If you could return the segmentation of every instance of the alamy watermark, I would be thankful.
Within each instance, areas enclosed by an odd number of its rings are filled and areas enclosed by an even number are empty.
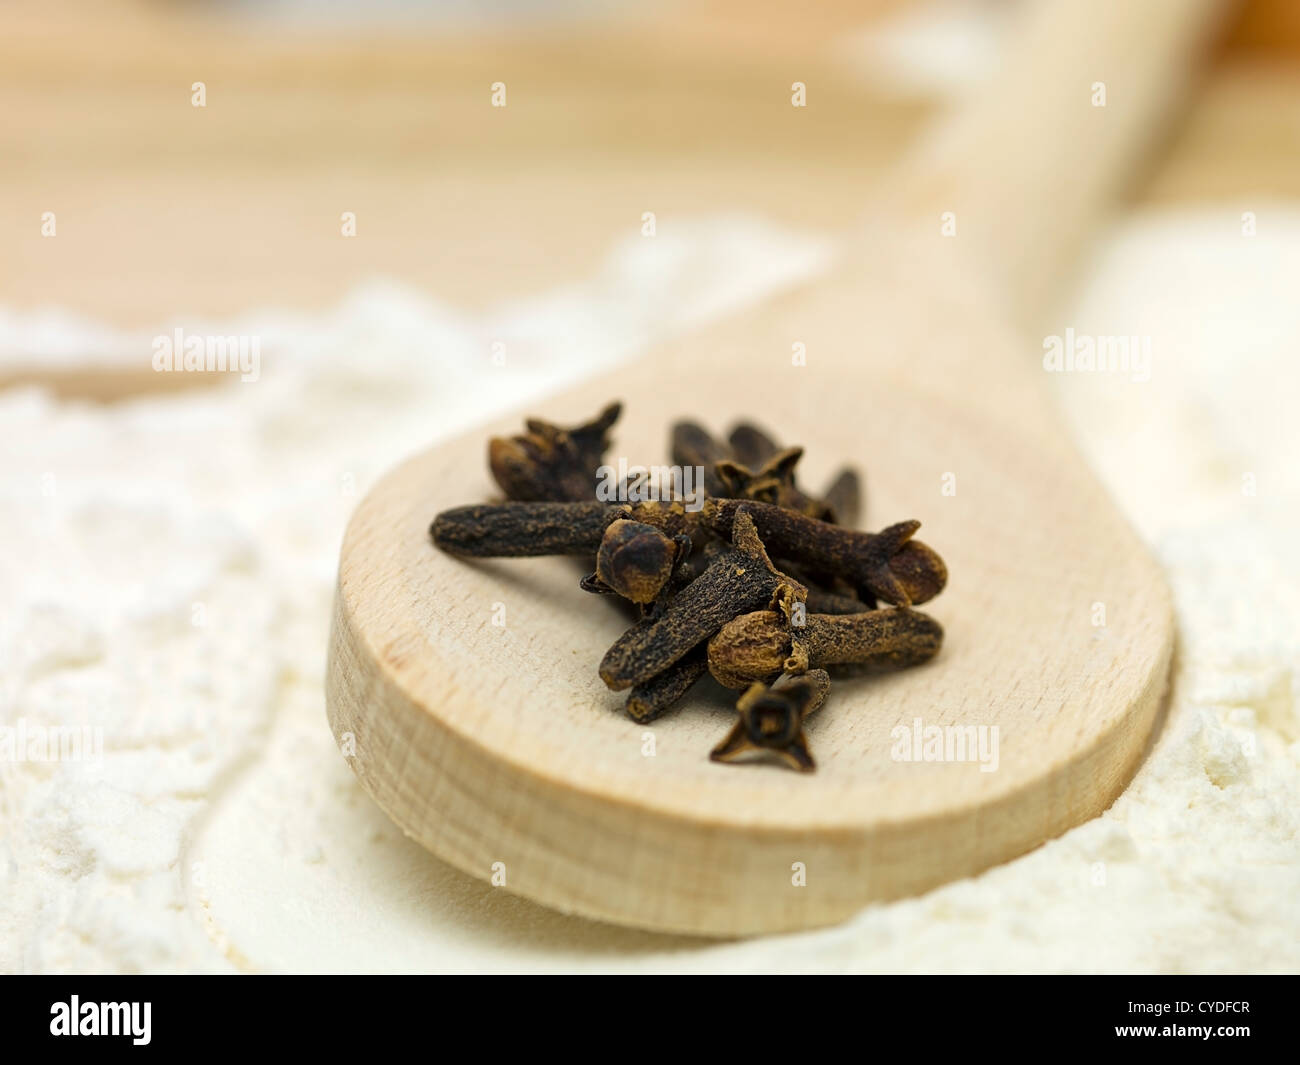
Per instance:
[[[894,741],[891,751],[891,760],[907,762],[978,762],[980,772],[995,772],[999,763],[999,727],[982,725],[950,726],[926,725],[918,716],[910,726],[900,724],[891,729],[891,737]]]
[[[0,725],[0,762],[99,762],[103,755],[103,726],[47,726],[28,723],[26,718],[20,717],[15,725]]]
[[[704,466],[630,466],[626,458],[619,458],[617,465],[601,465],[596,472],[596,498],[603,502],[626,502],[637,503],[655,501],[668,502],[681,501],[686,511],[697,512],[703,508],[706,496],[704,485]]]
[[[1063,337],[1055,334],[1043,338],[1043,369],[1051,373],[1069,373],[1128,374],[1135,383],[1143,383],[1151,380],[1152,360],[1152,344],[1150,336],[1120,336],[1077,334],[1070,326]]]
[[[81,1001],[78,995],[71,995],[69,1001],[56,1001],[51,1005],[49,1031],[52,1036],[94,1036],[129,1037],[134,1045],[148,1045],[151,1041],[151,1002],[122,1001],[116,1002]]]
[[[260,375],[260,337],[241,335],[187,335],[178,326],[171,335],[162,334],[154,337],[152,365],[155,372],[238,372],[243,382],[257,381]]]

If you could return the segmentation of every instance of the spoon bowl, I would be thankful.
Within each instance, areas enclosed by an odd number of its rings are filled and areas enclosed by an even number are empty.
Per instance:
[[[626,401],[611,453],[636,462],[666,461],[668,424],[677,415],[701,416],[717,431],[747,415],[807,447],[806,483],[817,484],[845,459],[867,470],[869,528],[912,517],[949,565],[950,586],[925,608],[945,626],[945,646],[932,663],[897,674],[839,680],[807,728],[818,771],[799,775],[767,764],[720,766],[707,753],[734,724],[733,694],[704,681],[678,707],[648,726],[634,724],[597,677],[596,663],[628,622],[618,611],[581,591],[569,559],[467,561],[443,555],[428,540],[429,521],[440,509],[493,494],[485,460],[487,435],[518,431],[513,417],[411,458],[382,480],[357,509],[343,547],[329,670],[329,720],[363,785],[408,834],[457,867],[563,911],[648,928],[719,936],[788,930],[839,922],[866,903],[912,894],[1014,857],[1105,809],[1131,777],[1156,719],[1173,646],[1170,602],[1158,568],[1052,421],[1040,383],[1014,371],[1026,362],[1011,335],[971,304],[897,314],[917,290],[846,266],[833,284],[819,284],[544,404],[547,418],[580,422],[614,396]],[[794,340],[805,344],[807,365],[790,364]],[[863,322],[911,322],[872,334]]]

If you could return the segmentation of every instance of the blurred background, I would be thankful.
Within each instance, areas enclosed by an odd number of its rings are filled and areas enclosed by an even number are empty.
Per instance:
[[[0,304],[16,311],[53,303],[123,327],[148,327],[178,312],[221,316],[271,302],[295,310],[330,306],[360,280],[379,274],[410,282],[457,306],[477,308],[592,274],[614,240],[638,229],[644,210],[666,220],[724,210],[748,211],[800,229],[834,233],[858,212],[870,182],[935,111],[970,90],[992,63],[1014,0],[821,0],[817,3],[722,0],[637,5],[595,0],[186,2],[159,0],[7,0],[0,37]],[[1132,198],[1143,204],[1300,197],[1300,5],[1288,0],[1245,3],[1188,118]],[[343,211],[357,213],[357,240],[339,239]],[[788,106],[793,81],[809,85],[809,107]],[[44,211],[57,212],[58,240],[41,238]],[[507,82],[508,107],[490,107],[491,85]],[[206,87],[206,107],[192,107],[192,84]]]

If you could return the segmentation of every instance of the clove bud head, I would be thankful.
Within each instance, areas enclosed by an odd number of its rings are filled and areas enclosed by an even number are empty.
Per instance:
[[[791,654],[792,646],[789,629],[781,623],[773,611],[764,610],[741,615],[728,623],[708,643],[709,672],[725,687],[740,690],[748,687],[757,680],[771,677],[782,672]]]
[[[653,525],[620,518],[606,528],[597,556],[596,576],[610,589],[635,603],[646,604],[653,602],[671,578],[678,557],[679,545]]]
[[[765,610],[740,615],[722,627],[708,642],[709,671],[724,686],[740,689],[783,672],[798,674],[810,669],[845,667],[857,672],[876,672],[916,666],[936,656],[941,646],[944,632],[938,622],[920,611],[904,608],[888,608],[851,615],[806,615],[804,625],[795,625],[775,611]]]
[[[621,404],[612,403],[587,423],[567,428],[536,418],[526,420],[526,433],[510,437],[496,437],[489,440],[488,463],[494,478],[510,501],[585,501],[593,498],[596,473],[609,442],[609,431],[621,414]]]

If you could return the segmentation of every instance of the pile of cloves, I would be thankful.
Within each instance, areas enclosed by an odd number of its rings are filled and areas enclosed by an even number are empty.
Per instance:
[[[799,771],[815,768],[801,723],[828,695],[831,673],[859,673],[916,666],[937,654],[944,634],[938,622],[913,607],[936,596],[946,584],[946,566],[935,551],[912,538],[920,523],[908,520],[872,534],[854,529],[862,505],[859,478],[853,470],[842,471],[819,498],[801,489],[794,474],[803,449],[781,447],[754,424],[739,424],[723,444],[695,422],[679,422],[671,432],[672,471],[703,471],[695,491],[682,489],[690,478],[618,484],[611,498],[605,453],[621,408],[616,402],[587,423],[569,429],[531,418],[523,435],[489,441],[489,466],[507,501],[453,508],[438,515],[429,530],[437,548],[464,557],[576,556],[595,568],[578,583],[586,591],[625,599],[637,619],[603,656],[598,673],[610,690],[627,691],[626,712],[638,723],[650,722],[678,701],[706,672],[727,688],[744,690],[736,706],[740,720],[710,756],[725,763],[754,750],[769,752]]]

